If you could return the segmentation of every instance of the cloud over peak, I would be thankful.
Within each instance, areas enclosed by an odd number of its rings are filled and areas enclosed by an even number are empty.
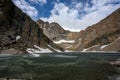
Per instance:
[[[39,18],[45,21],[54,22],[55,22],[59,23],[64,29],[74,31],[79,31],[85,29],[85,28],[94,24],[98,22],[106,17],[114,11],[120,7],[120,3],[119,3],[120,1],[118,0],[91,0],[91,2],[81,3],[83,2],[74,2],[76,1],[71,2],[71,4],[70,5],[66,5],[65,3],[60,2],[56,2],[53,9],[51,10],[51,14],[49,18],[44,18],[46,17],[41,18]],[[92,5],[89,4],[91,3]],[[117,3],[119,4],[116,4]]]
[[[48,2],[45,0],[29,0],[29,2],[39,4],[46,4]]]
[[[19,8],[23,10],[23,12],[27,13],[32,19],[36,20],[41,19],[45,21],[52,22],[56,22],[60,24],[64,29],[72,31],[78,31],[83,30],[87,27],[92,25],[95,24],[109,15],[114,11],[119,8],[120,8],[120,0],[12,0]]]

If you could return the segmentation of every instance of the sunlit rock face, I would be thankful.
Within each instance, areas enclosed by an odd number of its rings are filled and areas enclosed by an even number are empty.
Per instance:
[[[86,46],[86,48],[91,46],[97,44],[103,45],[108,44],[112,42],[117,39],[120,35],[120,17],[119,19],[120,15],[120,9],[118,9],[118,10],[114,12],[110,15],[98,23],[94,25],[89,27],[86,29],[85,28],[84,36],[82,40],[82,42],[84,46],[85,48]]]
[[[120,37],[120,8],[114,12],[110,15],[96,24],[93,25],[86,28],[86,29],[79,32],[73,32],[64,30],[60,25],[56,23],[52,23],[50,24],[46,27],[44,27],[44,31],[45,35],[49,37],[50,39],[54,41],[67,40],[67,41],[70,40],[74,40],[74,43],[62,43],[57,45],[59,45],[65,49],[68,50],[77,51],[81,51],[86,48],[89,48],[90,51],[101,51],[101,47],[104,45],[107,45],[113,42]],[[119,44],[117,46],[113,46],[113,48],[112,49],[108,48],[107,51],[116,50],[114,51],[119,51],[118,47],[117,47]],[[102,49],[102,51],[106,51],[106,49]],[[94,45],[99,45],[97,46]],[[93,46],[95,47],[92,47]]]
[[[100,51],[98,50],[103,51],[120,51],[119,39],[120,35],[120,8],[114,12],[103,20],[96,24],[87,28],[88,29],[84,30],[84,33],[82,37],[81,36],[82,40],[82,43],[84,47],[84,48],[88,48],[92,46],[97,45],[103,46],[104,45],[109,45],[102,49],[100,48],[99,50],[98,47],[96,51]]]
[[[82,38],[81,36],[82,40],[82,43],[84,47],[84,48],[88,48],[92,46],[97,45],[103,46],[104,45],[109,45],[106,47],[111,46],[108,44],[112,43],[117,40],[120,36],[120,17],[119,19],[120,15],[120,8],[114,12],[110,15],[104,19],[102,20],[98,23],[85,29]],[[103,49],[102,50],[103,51],[119,51],[120,49],[119,47],[118,49],[119,44],[115,45],[117,46],[114,45],[113,44],[111,48]],[[101,47],[100,49],[101,51]],[[97,50],[99,51],[99,49]]]
[[[102,49],[100,50],[103,51],[116,51],[120,52],[120,37],[114,41],[113,42],[109,44],[105,47]]]
[[[25,52],[27,48],[32,48],[34,44],[35,45],[36,45],[43,48],[48,48],[47,44],[48,45],[54,46],[52,47],[59,49],[63,49],[61,48],[56,45],[49,39],[45,36],[42,29],[40,28],[39,28],[38,24],[35,23],[37,22],[35,22],[28,16],[24,13],[17,7],[15,6],[11,0],[0,0],[0,50],[4,50],[12,48],[16,49],[16,50]],[[18,37],[19,35],[19,39]]]

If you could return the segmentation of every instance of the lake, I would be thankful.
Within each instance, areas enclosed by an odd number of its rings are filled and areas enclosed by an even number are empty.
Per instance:
[[[119,66],[115,66],[109,63],[112,62],[113,62],[119,59],[120,61],[120,53],[81,53],[77,52],[75,53],[69,52],[71,53],[51,53],[37,54],[37,53],[33,55],[28,54],[20,55],[5,55],[1,54],[0,57],[0,80],[120,80],[120,68]]]

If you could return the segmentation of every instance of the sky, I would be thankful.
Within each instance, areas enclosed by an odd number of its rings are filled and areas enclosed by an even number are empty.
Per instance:
[[[86,29],[87,27],[97,23],[106,17],[119,8],[120,8],[120,0],[12,0],[20,9],[28,15],[34,20],[37,21],[39,19],[43,20],[43,21],[47,22],[47,21],[51,23],[53,22],[57,22],[58,23],[66,30],[74,31],[78,31]]]

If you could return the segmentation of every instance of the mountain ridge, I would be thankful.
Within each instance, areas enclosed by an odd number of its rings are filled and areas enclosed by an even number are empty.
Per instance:
[[[81,51],[86,48],[93,47],[91,46],[97,45],[101,46],[109,44],[113,42],[120,37],[120,17],[119,19],[120,15],[120,8],[118,9],[114,12],[99,22],[91,26],[89,26],[84,30],[79,31],[81,32],[74,32],[63,30],[61,30],[65,32],[62,34],[58,31],[59,32],[55,32],[58,30],[52,30],[52,28],[46,28],[44,29],[44,33],[48,33],[45,35],[48,36],[53,42],[55,41],[64,40],[68,41],[66,40],[70,41],[68,40],[75,40],[75,42],[73,43],[62,43],[57,45],[59,45],[65,49],[66,51],[66,49],[74,51]],[[60,25],[58,26],[56,25],[56,29],[60,30],[57,27],[61,27]],[[51,38],[51,34],[55,36],[53,36]],[[98,51],[102,51],[100,49],[100,47]],[[120,50],[117,47],[118,51]],[[70,47],[69,49],[67,48]],[[102,50],[104,51],[103,48]]]

